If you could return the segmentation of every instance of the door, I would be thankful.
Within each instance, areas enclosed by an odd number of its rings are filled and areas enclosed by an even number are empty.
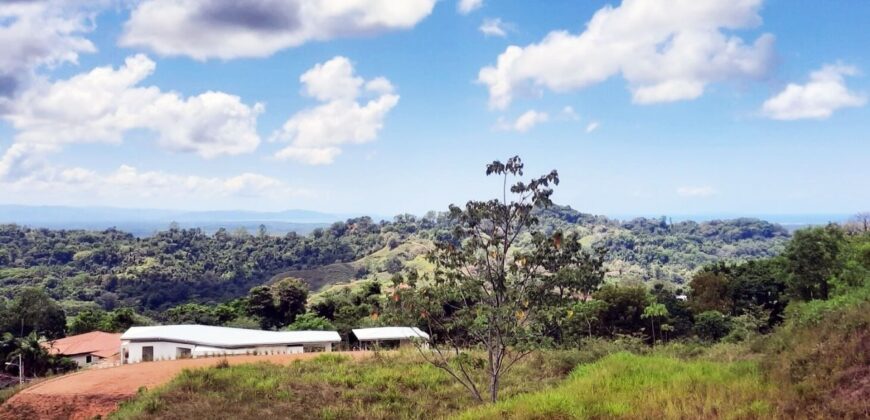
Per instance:
[[[153,361],[154,355],[154,347],[152,346],[143,346],[142,349],[142,361]]]

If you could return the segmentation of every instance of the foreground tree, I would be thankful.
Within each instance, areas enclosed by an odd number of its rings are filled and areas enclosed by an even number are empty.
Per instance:
[[[437,244],[428,257],[436,266],[431,284],[420,291],[420,313],[433,338],[433,352],[420,352],[436,366],[446,371],[470,391],[474,398],[482,401],[486,393],[492,402],[498,399],[501,378],[520,360],[547,339],[545,302],[552,297],[554,277],[559,275],[563,265],[554,263],[550,257],[564,245],[561,233],[545,238],[532,231],[538,222],[532,210],[551,205],[552,185],[558,185],[558,173],[554,171],[525,183],[521,181],[511,184],[512,179],[523,175],[523,163],[517,156],[504,163],[496,161],[486,166],[486,174],[498,176],[503,180],[501,198],[487,201],[470,201],[462,208],[451,206],[449,213],[455,225],[452,237]],[[535,240],[525,249],[519,249],[518,242],[522,234],[532,232]],[[570,276],[562,272],[563,277],[578,281],[577,272]],[[480,369],[484,372],[485,384],[478,383]],[[469,347],[480,350],[484,357],[476,357],[477,351],[465,351]],[[581,261],[562,255],[562,261]],[[582,247],[573,247],[573,252],[582,253]]]
[[[796,231],[783,254],[786,260],[786,270],[789,275],[787,281],[790,290],[795,297],[803,300],[828,299],[830,291],[830,284],[842,270],[843,264],[841,257],[845,243],[843,231],[837,225],[830,225],[825,227],[809,228]]]

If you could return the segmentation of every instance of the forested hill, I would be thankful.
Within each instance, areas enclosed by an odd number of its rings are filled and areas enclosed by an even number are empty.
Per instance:
[[[409,239],[425,242],[445,237],[451,226],[444,214],[430,213],[421,218],[408,215],[397,216],[392,222],[376,222],[367,217],[348,219],[304,236],[291,233],[280,236],[271,235],[264,229],[253,236],[242,230],[229,231],[222,229],[211,235],[197,229],[169,229],[143,239],[114,229],[99,231],[33,229],[14,225],[0,225],[0,294],[8,298],[24,286],[42,286],[70,311],[95,304],[107,309],[119,306],[130,306],[143,309],[162,309],[187,301],[216,302],[242,296],[253,286],[265,283],[277,273],[296,269],[314,270],[330,264],[357,261],[378,251],[395,249]],[[624,280],[685,282],[690,274],[707,263],[769,256],[779,252],[788,236],[786,230],[777,225],[755,219],[740,219],[727,221],[670,223],[665,219],[637,219],[624,222],[578,212],[567,207],[554,206],[538,213],[543,229],[579,232],[585,245],[606,247],[608,275]],[[417,255],[402,255],[376,260],[390,267],[364,267],[356,278],[370,276],[372,271],[399,271]]]

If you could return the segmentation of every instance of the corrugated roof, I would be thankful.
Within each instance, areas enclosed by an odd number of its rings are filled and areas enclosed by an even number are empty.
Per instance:
[[[121,336],[121,340],[138,341],[167,341],[227,348],[266,345],[285,345],[311,343],[340,342],[341,338],[336,331],[267,331],[213,326],[195,325],[167,325],[160,326],[132,327]]]
[[[379,327],[373,328],[353,329],[352,331],[359,341],[383,340],[396,340],[417,338],[429,341],[429,335],[418,328],[414,327]]]
[[[43,343],[50,353],[70,356],[82,354],[93,354],[97,356],[105,358],[110,357],[119,353],[121,344],[121,334],[94,331],[88,333],[66,337],[61,339]]]

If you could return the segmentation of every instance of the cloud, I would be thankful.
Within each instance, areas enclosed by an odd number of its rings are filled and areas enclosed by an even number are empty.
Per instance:
[[[714,195],[718,192],[710,186],[684,186],[678,188],[676,192],[680,196],[685,197],[698,198],[709,197]]]
[[[387,114],[399,102],[399,95],[395,94],[393,85],[386,78],[380,77],[367,81],[355,75],[352,63],[345,57],[338,56],[326,62],[316,65],[301,76],[300,80],[303,85],[303,94],[322,102],[320,105],[300,111],[288,119],[283,126],[272,135],[272,141],[289,142],[288,146],[278,151],[274,157],[284,160],[293,160],[312,165],[324,165],[333,163],[345,144],[363,144],[375,140],[383,125]],[[372,98],[364,103],[366,97]]]
[[[12,96],[32,79],[36,70],[41,67],[53,67],[65,63],[77,63],[80,53],[92,53],[96,51],[94,44],[82,36],[92,31],[95,25],[93,20],[99,6],[107,2],[102,0],[31,0],[29,1],[5,1],[0,4],[0,81],[0,108],[3,108],[3,98]]]
[[[169,173],[161,171],[141,171],[130,165],[122,165],[113,171],[103,174],[90,170],[76,167],[70,168],[50,167],[22,178],[11,181],[0,181],[0,185],[6,190],[18,194],[56,194],[61,197],[79,197],[86,195],[92,199],[137,199],[158,198],[162,200],[169,198],[209,200],[222,197],[265,198],[311,196],[311,192],[305,189],[293,188],[278,179],[254,173],[245,173],[230,177],[207,177]]]
[[[586,133],[590,133],[596,130],[600,127],[600,123],[596,121],[591,121],[593,122],[588,123],[585,129]]]
[[[136,5],[125,25],[120,44],[126,47],[145,47],[163,55],[183,55],[202,60],[210,58],[230,59],[244,57],[264,57],[286,48],[295,47],[308,42],[350,37],[369,36],[380,33],[411,28],[431,13],[436,0],[234,0],[143,0]]]
[[[493,18],[495,19],[486,18],[479,27],[479,31],[487,37],[491,36],[502,37],[507,37],[508,25],[499,18]]]
[[[65,80],[38,83],[23,91],[0,117],[8,121],[16,131],[13,144],[0,161],[0,178],[19,172],[22,163],[31,161],[34,153],[45,153],[60,150],[65,145],[77,143],[121,143],[126,132],[133,130],[147,130],[157,134],[157,141],[160,146],[171,151],[194,153],[204,158],[253,152],[258,146],[260,138],[256,131],[256,121],[263,108],[260,104],[250,106],[243,103],[238,96],[212,91],[186,98],[174,92],[164,92],[155,86],[141,87],[140,83],[154,72],[156,64],[145,55],[136,55],[127,58],[120,68],[100,67]]]
[[[643,0],[625,0],[617,7],[606,6],[597,11],[581,33],[575,35],[565,31],[552,31],[540,42],[523,47],[510,45],[498,58],[496,64],[480,69],[478,81],[488,87],[491,108],[505,109],[516,96],[525,92],[539,92],[544,89],[559,92],[576,90],[601,82],[620,74],[627,82],[635,103],[644,104],[694,99],[702,95],[708,84],[719,81],[763,77],[772,65],[774,37],[769,34],[762,35],[751,44],[746,44],[743,39],[727,33],[734,30],[753,27],[762,23],[758,12],[763,0],[710,0],[701,2],[680,0],[665,0],[654,2]]]
[[[461,14],[465,15],[470,13],[475,10],[479,9],[483,4],[483,0],[458,0],[457,5],[457,11]]]
[[[524,133],[530,130],[537,125],[543,123],[548,122],[550,119],[549,115],[545,112],[541,112],[534,110],[529,110],[522,114],[515,121],[505,121],[504,119],[500,119],[496,126],[497,129],[508,131],[514,131]]]
[[[565,106],[560,113],[560,117],[565,120],[570,121],[575,121],[579,120],[579,116],[576,112],[573,107],[569,106]]]
[[[810,74],[810,80],[804,85],[792,83],[788,84],[783,91],[765,101],[762,108],[763,114],[770,118],[781,120],[814,119],[825,119],[831,116],[836,110],[847,107],[859,107],[867,104],[867,96],[849,90],[845,85],[844,76],[855,76],[858,72],[854,66],[839,65],[826,65]]]

